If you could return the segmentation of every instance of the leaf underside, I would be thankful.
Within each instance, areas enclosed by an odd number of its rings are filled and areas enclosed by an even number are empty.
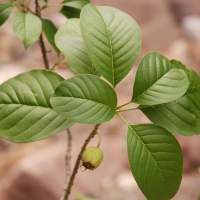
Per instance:
[[[101,123],[110,120],[114,116],[116,108],[117,102],[117,98],[115,93],[111,86],[96,76],[92,75],[78,75],[61,83],[59,87],[56,90],[55,95],[51,99],[51,104],[55,110],[64,114],[76,122],[82,123],[95,124]]]
[[[114,86],[122,80],[128,73],[131,69],[136,59],[140,52],[141,44],[140,31],[139,27],[135,21],[130,16],[123,12],[115,8],[104,6],[94,7],[93,5],[89,4],[82,9],[80,20],[81,20],[81,29],[84,41],[85,41],[90,58],[96,70]]]
[[[140,188],[147,198],[149,200],[160,200],[162,197],[162,200],[168,200],[172,198],[176,193],[180,185],[182,177],[182,169],[183,163],[181,150],[179,145],[175,138],[169,132],[162,128],[151,124],[143,124],[139,125],[130,125],[128,131],[128,153],[129,161],[131,168],[133,174]]]
[[[96,70],[92,64],[89,58],[88,54],[86,50],[86,47],[83,41],[80,29],[80,20],[78,19],[70,19],[62,26],[61,26],[55,36],[55,42],[60,51],[63,53],[66,58],[68,64],[70,68],[74,73],[79,74],[97,74]]]
[[[65,117],[60,115],[55,111],[52,108],[49,102],[50,96],[52,96],[56,88],[64,78],[52,72],[44,70],[32,70],[34,71],[27,72],[17,76],[7,81],[0,86],[0,136],[11,141],[16,142],[30,142],[43,139],[48,137],[63,130],[68,127],[72,124],[71,120]]]
[[[141,107],[142,112],[153,122],[165,128],[171,132],[174,133],[178,133],[184,135],[190,135],[199,134],[200,132],[200,78],[198,74],[192,70],[188,69],[181,63],[177,61],[173,60],[172,62],[171,60],[173,68],[185,69],[186,72],[190,81],[190,86],[187,92],[184,96],[180,98],[175,101],[165,104],[144,108]]]
[[[42,23],[40,19],[36,16],[30,13],[26,13],[18,12],[14,14],[13,14],[12,18],[13,28],[14,31],[19,38],[24,44],[25,48],[27,48],[29,47],[38,40],[40,35],[42,31]]]
[[[156,105],[171,102],[179,98],[185,94],[189,86],[189,82],[188,77],[184,70],[182,69],[173,68],[169,60],[161,55],[157,53],[148,53],[143,59],[138,68],[135,81],[133,95],[133,101],[141,105],[145,105],[149,106],[152,105]]]

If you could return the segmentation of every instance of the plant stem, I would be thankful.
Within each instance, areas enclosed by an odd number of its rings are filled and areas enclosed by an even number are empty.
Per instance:
[[[65,163],[66,177],[64,189],[63,194],[60,200],[65,200],[65,193],[67,189],[69,181],[69,179],[71,172],[71,162],[72,146],[72,134],[70,129],[68,129],[70,128],[66,129],[67,139],[67,149],[65,159]]]
[[[99,132],[97,132],[97,138],[98,136],[97,144],[98,149],[99,148],[101,144],[101,136]]]
[[[83,144],[79,153],[76,161],[71,175],[69,181],[68,186],[64,192],[64,194],[62,200],[68,200],[71,192],[72,187],[74,183],[75,178],[78,172],[78,170],[80,166],[82,155],[87,146],[93,137],[98,133],[98,129],[100,125],[101,124],[97,124],[86,139]]]
[[[67,137],[67,147],[65,159],[65,165],[66,177],[64,189],[63,194],[61,198],[61,200],[65,200],[67,199],[69,195],[74,182],[75,176],[77,172],[75,174],[74,170],[78,171],[78,169],[74,169],[71,178],[70,176],[71,172],[71,164],[72,138],[72,134],[70,128],[66,129]],[[44,41],[43,35],[41,34],[39,39],[39,43],[43,60],[45,68],[48,69],[50,69],[49,62],[48,60],[46,47]],[[40,19],[42,18],[41,9],[40,5],[38,0],[35,0],[35,13]],[[82,152],[81,155],[82,157]],[[80,165],[80,160],[79,163]],[[70,177],[70,179],[68,178]]]
[[[132,107],[134,108],[130,108],[119,110],[121,109],[117,110],[118,114],[119,112],[123,112],[130,111],[138,109],[138,107]]]
[[[49,69],[49,63],[47,55],[47,51],[44,41],[43,35],[41,33],[39,40],[39,44],[41,52],[43,59],[44,65],[46,69]],[[37,16],[41,19],[42,18],[40,4],[39,6],[39,1],[37,0],[35,0],[35,12]]]
[[[125,106],[130,104],[132,102],[130,101],[128,102],[123,104],[117,107],[117,109],[119,109]]]
[[[68,200],[69,197],[74,183],[75,178],[78,172],[79,167],[81,162],[82,155],[87,146],[92,138],[98,133],[98,129],[100,125],[101,124],[97,124],[86,139],[83,144],[79,153],[72,172],[71,176],[70,177],[71,167],[71,159],[72,139],[72,135],[70,129],[66,129],[67,135],[67,150],[65,158],[66,176],[65,184],[63,194],[60,200]],[[49,62],[48,60],[46,47],[44,42],[43,35],[41,34],[39,39],[39,43],[43,59],[44,65],[46,69],[50,69]],[[41,12],[41,8],[38,0],[35,0],[35,14],[41,19],[42,17]]]

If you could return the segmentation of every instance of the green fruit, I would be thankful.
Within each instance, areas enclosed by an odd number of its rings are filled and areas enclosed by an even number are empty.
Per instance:
[[[93,170],[97,168],[101,163],[103,159],[103,152],[100,148],[96,147],[89,147],[83,152],[82,159],[82,165],[87,169]]]

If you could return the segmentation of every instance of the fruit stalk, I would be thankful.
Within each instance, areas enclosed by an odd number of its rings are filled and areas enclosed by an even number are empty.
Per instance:
[[[100,125],[101,124],[97,124],[88,136],[84,142],[79,153],[76,161],[71,175],[69,181],[67,189],[64,192],[63,200],[68,200],[69,198],[74,181],[79,169],[83,153],[85,150],[87,146],[93,137],[98,133],[98,129]]]

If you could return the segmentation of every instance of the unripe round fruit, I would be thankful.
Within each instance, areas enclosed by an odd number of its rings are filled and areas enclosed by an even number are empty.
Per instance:
[[[87,169],[93,170],[97,168],[101,163],[103,159],[103,152],[100,148],[96,147],[89,147],[83,152],[82,159],[82,165]]]

